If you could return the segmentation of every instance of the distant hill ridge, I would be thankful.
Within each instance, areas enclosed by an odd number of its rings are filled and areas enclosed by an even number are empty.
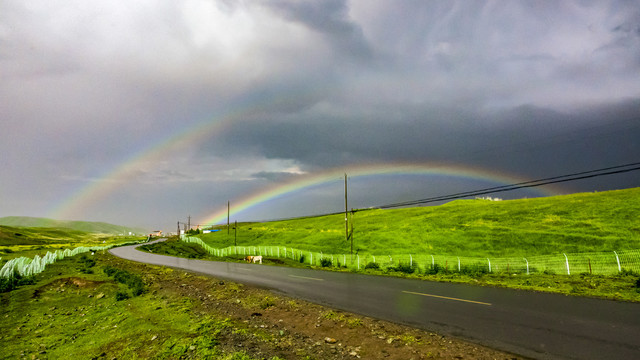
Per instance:
[[[18,227],[29,227],[52,228],[63,228],[76,230],[93,233],[116,234],[121,234],[131,232],[137,234],[146,234],[150,232],[145,229],[137,227],[130,227],[117,225],[101,222],[73,221],[57,220],[45,218],[18,216],[9,216],[0,218],[0,225]]]

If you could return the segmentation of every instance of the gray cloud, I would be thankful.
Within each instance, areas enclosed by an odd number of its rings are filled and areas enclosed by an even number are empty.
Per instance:
[[[267,180],[271,182],[276,182],[289,181],[296,177],[300,177],[301,174],[298,174],[290,172],[272,172],[262,171],[257,173],[252,174],[252,177],[259,179],[263,179]]]
[[[45,215],[59,203],[75,198],[80,188],[119,183],[99,205],[86,202],[65,216],[112,221],[136,219],[154,228],[187,211],[207,213],[213,206],[295,178],[297,173],[368,163],[441,162],[486,168],[536,178],[637,161],[640,107],[640,13],[633,1],[475,2],[300,1],[244,2],[190,0],[178,3],[167,2],[53,1],[36,4],[10,0],[4,2],[0,14],[0,154],[0,215]],[[567,189],[586,190],[637,186],[637,177],[630,175],[566,184]],[[385,193],[380,202],[420,195],[420,181],[412,181],[402,194]],[[331,208],[317,192],[296,195],[323,209]],[[173,137],[202,132],[202,139],[173,143]],[[109,174],[131,162],[131,172],[111,180]],[[207,126],[229,118],[234,121],[207,134]],[[175,213],[160,213],[164,203],[175,204]],[[313,213],[315,207],[303,212],[305,204],[296,203],[297,212]],[[279,215],[280,207],[263,211]],[[362,194],[382,193],[364,188]],[[456,190],[439,184],[440,191]],[[144,216],[146,206],[155,210]]]
[[[373,51],[364,36],[361,27],[349,17],[348,4],[345,0],[331,0],[322,2],[312,1],[300,1],[296,2],[284,1],[274,1],[267,4],[270,8],[286,17],[287,19],[304,25],[325,37],[329,43],[335,47],[338,54],[345,54],[361,61],[367,61],[372,57]]]

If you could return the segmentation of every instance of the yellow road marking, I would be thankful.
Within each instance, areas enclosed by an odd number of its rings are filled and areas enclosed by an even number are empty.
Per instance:
[[[490,306],[493,304],[489,303],[481,302],[477,301],[462,299],[458,298],[448,297],[430,294],[421,293],[408,291],[403,291],[401,292],[405,293],[424,296],[431,297],[440,298],[444,299],[451,300],[466,302],[484,305]]]
[[[318,278],[307,277],[294,275],[288,275],[291,277],[300,278],[304,279],[320,281],[324,281],[324,279]]]

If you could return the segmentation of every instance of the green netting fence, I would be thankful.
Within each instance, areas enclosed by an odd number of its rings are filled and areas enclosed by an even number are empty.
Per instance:
[[[286,258],[316,266],[348,267],[355,270],[363,269],[368,265],[375,263],[377,267],[384,269],[393,267],[406,266],[424,271],[439,269],[449,271],[499,273],[517,273],[530,274],[534,273],[575,274],[587,273],[594,274],[611,275],[626,271],[640,272],[640,250],[629,250],[602,252],[580,253],[563,253],[555,255],[540,255],[528,257],[490,257],[486,258],[427,254],[353,254],[332,254],[316,252],[281,246],[231,246],[223,248],[215,248],[208,245],[199,238],[184,236],[181,241],[198,244],[214,256],[260,256],[275,258]]]
[[[112,244],[104,246],[82,246],[71,249],[57,250],[52,252],[50,251],[43,256],[35,255],[34,258],[20,257],[8,260],[0,270],[0,278],[12,278],[16,272],[22,276],[31,276],[43,272],[47,265],[48,265],[65,258],[92,251],[106,250],[116,246],[121,246],[124,244]],[[131,241],[126,244],[131,244]],[[139,242],[133,242],[134,243],[141,243]]]

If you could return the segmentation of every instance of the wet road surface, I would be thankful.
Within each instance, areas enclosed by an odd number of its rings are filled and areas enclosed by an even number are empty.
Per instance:
[[[387,277],[251,264],[195,260],[152,254],[135,250],[135,245],[110,249],[112,254],[129,260],[184,269],[220,278],[271,289],[284,294],[339,309],[461,338],[490,347],[537,359],[640,359],[640,304],[505,289]]]

